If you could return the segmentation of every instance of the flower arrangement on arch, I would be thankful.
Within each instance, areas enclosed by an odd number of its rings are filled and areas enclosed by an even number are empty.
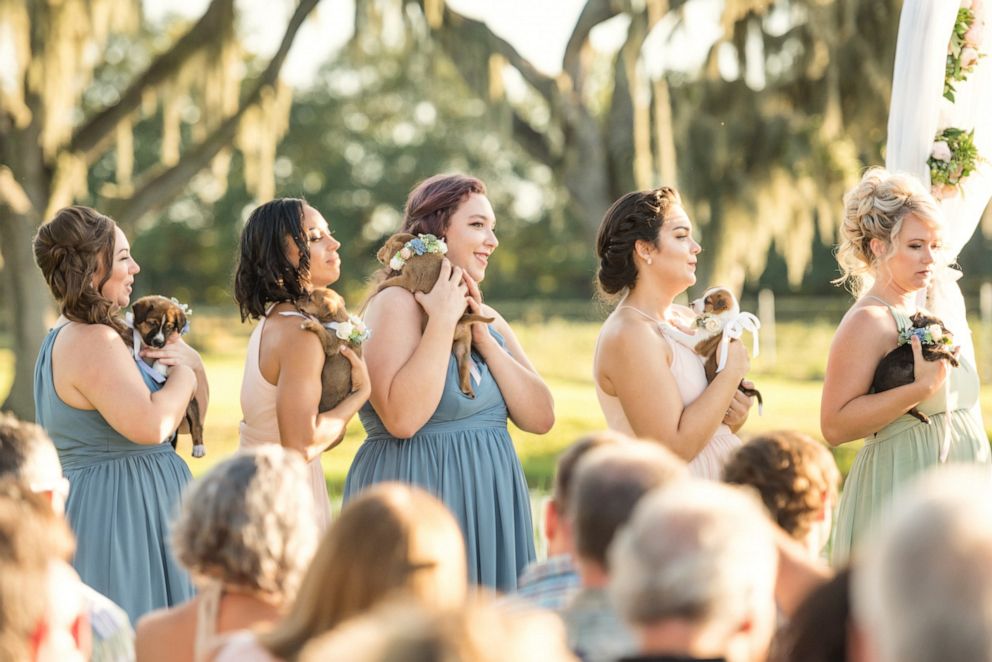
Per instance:
[[[956,196],[962,185],[962,181],[976,169],[979,159],[978,152],[974,142],[974,130],[968,131],[952,127],[944,129],[936,135],[927,163],[930,170],[931,184],[931,191],[935,198],[942,199]]]
[[[984,35],[985,21],[983,0],[962,0],[960,5],[949,43],[945,69],[944,91],[943,96],[953,103],[955,100],[954,83],[963,81],[974,71],[979,59],[986,54],[979,52]]]

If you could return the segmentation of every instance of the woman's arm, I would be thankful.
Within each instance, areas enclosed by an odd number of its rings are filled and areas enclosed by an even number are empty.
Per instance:
[[[840,325],[830,348],[821,401],[821,430],[826,441],[833,446],[865,437],[880,430],[933,393],[942,385],[946,376],[945,361],[923,361],[918,341],[913,342],[915,382],[879,393],[869,393],[875,370],[880,360],[897,345],[897,332],[887,308],[872,306],[865,306],[850,311]]]
[[[365,317],[366,326],[372,330],[372,336],[365,346],[365,355],[372,385],[371,401],[386,428],[394,437],[402,439],[411,437],[430,419],[441,400],[449,362],[455,326],[465,309],[466,287],[462,281],[462,270],[444,260],[439,278],[431,292],[412,295],[407,291],[397,287],[388,288],[377,294],[369,304]],[[426,326],[422,326],[424,312],[427,316]]]
[[[500,346],[483,323],[472,324],[473,346],[482,356],[502,392],[511,420],[522,430],[537,434],[546,434],[554,424],[554,402],[551,392],[529,360],[508,323],[492,308],[484,305],[480,307],[476,299],[470,298],[469,311],[496,318],[493,326],[504,338],[505,348]]]
[[[645,320],[615,317],[607,323],[601,335],[598,349],[596,378],[605,392],[617,396],[636,436],[657,440],[687,461],[693,459],[708,443],[723,420],[749,364],[746,350],[740,341],[730,342],[726,366],[695,401],[684,407],[670,366],[671,350],[655,325]]]
[[[81,408],[91,407],[99,412],[111,427],[132,442],[151,445],[160,443],[171,436],[182,421],[189,402],[198,384],[194,371],[184,364],[171,367],[168,379],[160,391],[152,393],[144,382],[129,349],[113,329],[102,324],[73,325],[63,330],[64,341],[57,343],[53,353],[53,369],[57,391],[68,404]]]
[[[352,364],[352,392],[332,409],[322,413],[318,412],[323,387],[321,373],[326,358],[319,338],[314,334],[300,328],[299,318],[291,317],[270,320],[265,329],[274,333],[266,344],[274,354],[278,369],[276,384],[276,411],[281,443],[284,447],[299,451],[306,461],[310,461],[341,441],[345,433],[347,424],[369,397],[369,380],[363,361],[349,348],[345,347],[340,351]]]

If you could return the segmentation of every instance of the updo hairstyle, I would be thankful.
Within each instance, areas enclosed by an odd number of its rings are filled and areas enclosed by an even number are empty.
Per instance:
[[[604,294],[613,295],[634,287],[638,276],[638,269],[634,260],[635,243],[639,240],[656,245],[660,230],[672,206],[681,203],[681,197],[675,188],[665,186],[655,189],[628,193],[616,201],[606,213],[600,226],[597,241],[597,255],[600,261],[597,277],[599,287]]]
[[[131,332],[118,316],[119,308],[115,302],[103,296],[100,291],[111,275],[114,256],[116,222],[91,208],[83,206],[71,206],[59,210],[54,217],[40,227],[33,241],[35,259],[59,307],[60,314],[75,322],[90,324],[104,324],[114,329],[130,344]],[[93,281],[98,275],[100,279],[94,287]]]
[[[865,172],[859,184],[844,196],[844,219],[840,231],[841,239],[836,256],[842,275],[833,281],[836,285],[846,284],[856,297],[860,294],[865,276],[873,273],[878,263],[889,255],[876,256],[871,249],[871,239],[877,239],[889,246],[898,235],[906,216],[912,214],[929,224],[938,228],[943,226],[943,217],[934,198],[915,177],[900,173],[894,174],[875,166]]]

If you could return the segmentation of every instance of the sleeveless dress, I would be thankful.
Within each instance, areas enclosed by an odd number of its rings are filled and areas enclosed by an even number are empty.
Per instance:
[[[846,480],[840,500],[831,554],[834,565],[845,562],[862,538],[871,538],[883,524],[887,502],[913,477],[940,463],[940,449],[946,419],[949,415],[951,435],[947,462],[990,464],[989,441],[978,416],[979,398],[979,379],[975,368],[959,356],[960,367],[950,367],[946,388],[940,389],[916,407],[930,419],[930,424],[925,424],[908,414],[904,414],[864,441],[864,446],[859,450]],[[879,299],[890,311],[900,331],[913,327],[908,317]]]
[[[182,489],[192,479],[188,467],[167,441],[155,445],[137,444],[125,438],[110,426],[98,411],[77,409],[66,404],[55,391],[52,367],[52,346],[64,325],[52,329],[43,341],[35,369],[34,397],[37,423],[45,429],[55,444],[65,474],[71,485],[65,513],[78,542],[73,563],[83,582],[122,606],[133,624],[148,611],[181,603],[194,596],[194,589],[186,572],[173,557],[167,538],[172,516],[178,511]],[[149,391],[154,392],[162,387],[141,372]]]
[[[436,410],[426,424],[410,439],[396,439],[389,433],[369,402],[360,411],[360,417],[368,436],[358,451],[346,479],[344,498],[345,504],[368,486],[385,481],[399,481],[416,485],[435,495],[452,511],[464,534],[470,581],[506,592],[515,589],[518,575],[535,557],[529,493],[526,481],[507,428],[508,411],[499,386],[479,354],[472,352],[481,379],[475,387],[476,398],[472,399],[460,392],[455,355],[450,356],[442,397]],[[490,332],[503,347],[503,338],[490,327]]]
[[[684,407],[695,401],[708,386],[703,359],[695,351],[678,341],[668,325],[651,317],[631,306],[626,306],[657,322],[659,331],[668,343],[672,351],[671,369]],[[726,424],[721,424],[707,444],[688,464],[689,472],[695,477],[720,481],[726,460],[742,443]],[[597,396],[609,429],[631,436],[637,436],[633,431],[618,397],[606,394],[594,378]]]
[[[239,425],[240,448],[256,447],[266,443],[281,444],[276,408],[277,387],[267,381],[261,372],[258,364],[261,336],[265,325],[266,317],[262,317],[250,336],[244,370],[240,399],[243,417]],[[319,456],[307,463],[319,535],[323,534],[332,521],[327,487]]]

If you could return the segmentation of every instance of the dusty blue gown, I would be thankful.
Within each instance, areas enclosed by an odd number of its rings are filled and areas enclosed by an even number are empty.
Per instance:
[[[368,486],[385,481],[401,481],[422,487],[442,500],[453,513],[464,534],[470,581],[505,591],[514,590],[519,572],[535,557],[529,494],[524,474],[507,429],[508,412],[501,390],[480,355],[472,353],[482,381],[473,385],[477,398],[471,399],[459,390],[456,359],[451,355],[441,401],[428,422],[410,439],[399,439],[392,437],[369,402],[360,410],[360,417],[368,436],[360,448],[347,476],[344,497],[346,503]],[[503,338],[490,327],[490,331],[502,346]]]
[[[134,624],[146,612],[186,601],[194,595],[194,589],[186,572],[173,557],[167,539],[171,518],[178,508],[182,489],[192,479],[188,467],[168,442],[152,445],[133,443],[115,431],[97,411],[77,409],[66,404],[55,392],[51,357],[53,344],[62,327],[55,327],[44,339],[35,368],[34,395],[37,421],[54,441],[70,488],[65,514],[78,542],[73,565],[84,582],[122,607]],[[153,392],[162,387],[142,373],[148,388]]]

